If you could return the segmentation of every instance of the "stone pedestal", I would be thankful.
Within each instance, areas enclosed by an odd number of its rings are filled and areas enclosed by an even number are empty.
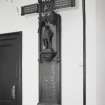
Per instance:
[[[38,105],[60,105],[62,104],[58,104],[54,103],[56,104],[52,103],[38,103]]]

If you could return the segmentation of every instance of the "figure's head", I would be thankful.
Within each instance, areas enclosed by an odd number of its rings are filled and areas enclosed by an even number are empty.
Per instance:
[[[42,3],[42,0],[38,0],[39,3]]]
[[[45,27],[46,30],[50,30],[50,28],[47,24]]]
[[[41,27],[45,27],[45,22],[43,22],[45,21],[41,22]]]
[[[54,11],[52,11],[48,17],[49,22],[54,25],[56,24],[57,20],[56,15]]]

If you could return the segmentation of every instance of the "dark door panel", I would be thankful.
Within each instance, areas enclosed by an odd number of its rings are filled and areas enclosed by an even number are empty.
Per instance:
[[[12,33],[0,35],[0,105],[21,105],[21,63],[22,49],[21,51],[22,45],[22,33],[20,32],[15,32],[17,33]],[[19,95],[16,93],[20,93]]]

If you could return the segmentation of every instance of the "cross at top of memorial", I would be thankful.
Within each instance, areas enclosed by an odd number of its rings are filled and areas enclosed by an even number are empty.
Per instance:
[[[38,3],[25,6],[24,5],[21,9],[21,15],[24,15],[34,13],[42,13],[46,12],[51,11],[62,8],[73,7],[75,6],[75,0],[38,0]]]

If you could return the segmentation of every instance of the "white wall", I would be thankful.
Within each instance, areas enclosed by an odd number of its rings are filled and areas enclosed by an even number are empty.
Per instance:
[[[60,13],[62,17],[62,105],[82,105],[83,101],[83,59],[83,46],[82,44],[83,36],[82,32],[83,33],[82,16],[82,4],[81,0],[78,3],[77,7],[74,9],[68,9],[60,12]]]
[[[97,0],[97,12],[96,10],[97,16],[97,41],[96,39],[97,43],[97,67],[96,65],[97,69],[97,105],[105,105],[105,4],[104,6],[105,2],[104,0]]]
[[[87,105],[96,105],[96,0],[86,0],[86,28],[87,26],[86,31],[86,45],[87,43],[86,47],[87,53],[87,58],[86,56],[87,60],[86,60],[87,62],[86,72],[87,74],[87,82],[86,80],[87,84]],[[101,105],[100,103],[99,105]]]
[[[0,33],[14,32],[17,31],[23,31],[23,63],[22,67],[23,73],[23,105],[36,105],[38,101],[38,60],[37,62],[38,56],[38,36],[37,32],[38,26],[38,15],[34,14],[25,16],[24,17],[20,16],[20,6],[23,5],[34,3],[35,0],[12,0],[15,1],[9,0],[1,0],[0,3]],[[83,60],[82,62],[83,56],[83,40],[82,12],[82,0],[77,0],[77,7],[72,9],[71,8],[67,9],[63,9],[63,10],[58,12],[62,15],[62,105],[82,105],[83,103]],[[96,105],[96,70],[95,66],[96,67],[95,63],[96,59],[95,48],[96,50],[95,35],[95,13],[94,15],[95,9],[95,0],[91,1],[92,0],[88,0],[86,1],[87,11],[87,51],[87,58],[88,56],[87,63],[87,105]]]

